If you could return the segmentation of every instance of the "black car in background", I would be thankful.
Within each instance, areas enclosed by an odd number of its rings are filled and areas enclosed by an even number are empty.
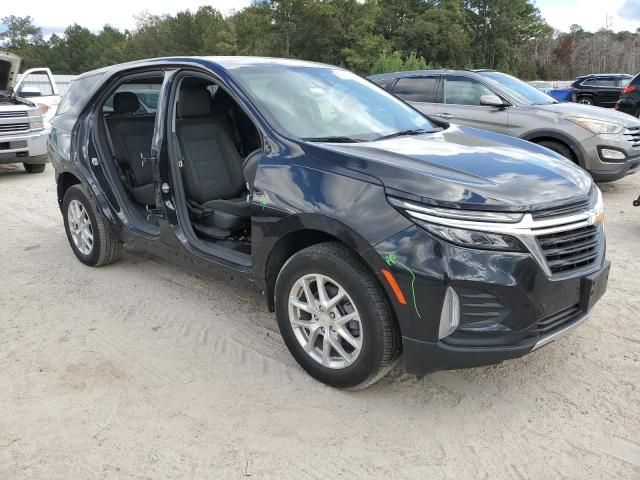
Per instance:
[[[615,109],[620,111],[640,118],[640,74],[638,74],[626,85],[622,91],[620,99],[615,105]]]
[[[295,359],[312,376],[337,388],[363,388],[384,376],[404,353],[408,372],[419,373],[493,363],[523,355],[546,344],[585,321],[607,286],[602,194],[586,172],[546,148],[519,139],[428,118],[383,89],[345,69],[310,62],[252,57],[183,57],[140,61],[85,73],[72,81],[52,123],[49,151],[56,174],[58,200],[69,244],[79,262],[96,267],[117,261],[125,243],[264,293],[269,310],[275,311],[282,338]],[[140,108],[141,87],[158,91],[157,108],[151,112]]]
[[[572,90],[572,101],[576,103],[612,108],[618,100],[624,88],[631,80],[632,76],[628,74],[588,74],[577,78],[570,87]]]

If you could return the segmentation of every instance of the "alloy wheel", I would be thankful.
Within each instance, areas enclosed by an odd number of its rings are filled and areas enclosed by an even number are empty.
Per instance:
[[[89,255],[93,249],[94,241],[93,230],[89,216],[87,211],[80,201],[74,199],[69,204],[67,217],[71,236],[75,246],[84,255]]]
[[[331,369],[343,369],[353,364],[362,350],[363,342],[362,322],[357,308],[346,290],[332,278],[319,274],[307,274],[297,280],[292,287],[289,298],[289,320],[296,338],[303,350],[316,362]]]

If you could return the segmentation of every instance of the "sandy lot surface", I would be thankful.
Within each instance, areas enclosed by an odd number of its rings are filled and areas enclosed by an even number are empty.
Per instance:
[[[371,389],[351,394],[333,390],[310,379],[292,360],[279,336],[274,316],[268,313],[262,298],[196,275],[148,255],[127,251],[119,263],[97,270],[79,264],[68,245],[56,201],[52,168],[40,175],[25,175],[21,167],[0,167],[0,479],[254,478],[258,479],[373,478],[404,479],[528,478],[605,479],[640,478],[640,248],[640,210],[630,205],[640,190],[640,174],[604,187],[610,260],[614,261],[609,289],[590,321],[564,338],[522,359],[490,367],[439,373],[419,379],[405,374],[401,367]]]

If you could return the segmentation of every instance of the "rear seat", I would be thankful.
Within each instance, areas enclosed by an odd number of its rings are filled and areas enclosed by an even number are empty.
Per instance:
[[[142,162],[142,156],[148,157],[151,147],[155,121],[155,116],[138,116],[134,114],[141,108],[138,98],[133,92],[119,92],[115,94],[113,102],[114,112],[105,118],[109,130],[115,158],[120,168],[124,173],[128,184],[127,189],[134,200],[143,205],[155,206],[155,195],[152,172],[152,167],[149,161]]]

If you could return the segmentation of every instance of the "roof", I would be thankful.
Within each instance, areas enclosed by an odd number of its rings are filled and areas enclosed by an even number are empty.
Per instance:
[[[372,75],[367,78],[374,80],[381,80],[395,78],[401,78],[414,76],[434,74],[457,73],[464,72],[468,73],[469,70],[438,69],[437,69],[435,70],[417,70],[411,71],[391,72],[379,74]]]
[[[576,77],[576,79],[582,79],[592,77],[609,77],[613,76],[626,77],[630,77],[634,76],[629,74],[623,73],[598,73],[594,74],[587,74],[580,76]]]
[[[334,66],[315,62],[293,59],[269,57],[237,56],[177,56],[173,57],[162,57],[140,60],[109,66],[86,72],[76,78],[86,77],[111,71],[132,68],[139,66],[150,66],[169,63],[194,63],[204,64],[208,63],[226,69],[230,69],[246,67],[279,67],[277,66],[298,67],[333,68],[341,68]]]

